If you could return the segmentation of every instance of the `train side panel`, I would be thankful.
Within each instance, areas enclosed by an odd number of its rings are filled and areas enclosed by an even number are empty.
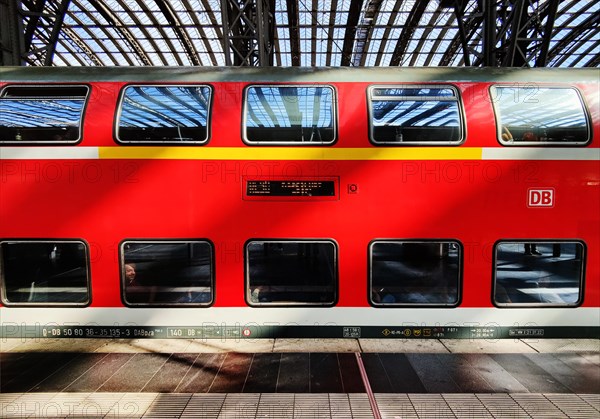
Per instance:
[[[88,336],[151,337],[179,337],[171,332],[183,326],[194,333],[185,337],[328,336],[416,337],[458,337],[511,337],[529,334],[541,337],[595,335],[600,329],[596,313],[600,304],[600,170],[597,140],[600,136],[597,84],[578,83],[592,120],[592,143],[584,147],[503,147],[498,140],[489,82],[446,82],[460,90],[464,112],[466,139],[460,146],[383,147],[369,142],[367,90],[375,82],[334,82],[337,110],[338,136],[336,144],[324,147],[284,146],[277,147],[247,146],[240,140],[244,88],[257,82],[210,82],[213,94],[210,140],[206,146],[122,146],[114,142],[114,122],[120,90],[136,80],[113,82],[94,82],[86,112],[83,141],[74,147],[26,146],[1,147],[0,239],[83,239],[89,246],[92,291],[89,307],[2,307],[4,335],[23,335],[30,325],[37,325],[36,333],[53,333],[76,320]],[[123,240],[158,240],[207,239],[214,245],[215,298],[210,308],[124,307],[119,249]],[[337,247],[337,300],[334,307],[249,307],[246,289],[245,245],[251,239],[333,240]],[[369,285],[369,245],[375,240],[456,241],[462,247],[460,301],[456,307],[373,307]],[[495,249],[500,241],[522,244],[529,242],[582,242],[586,265],[580,307],[496,307],[493,300]],[[247,199],[247,180],[333,180],[336,190],[333,199]],[[530,203],[531,190],[553,190],[553,206],[535,207]]]

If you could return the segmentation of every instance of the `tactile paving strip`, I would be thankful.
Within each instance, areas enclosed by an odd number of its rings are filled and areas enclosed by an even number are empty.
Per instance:
[[[521,394],[514,394],[510,396],[533,418],[546,418],[559,419],[568,418],[564,413],[542,394],[530,394],[525,393]]]
[[[585,395],[579,396],[575,394],[549,394],[551,395],[544,395],[569,418],[582,419],[592,418],[597,419],[600,415],[598,409],[599,405],[600,395],[592,395],[587,399],[592,403],[587,402]],[[595,396],[596,406],[595,408],[592,399]],[[582,398],[587,404],[581,403]]]
[[[373,415],[367,395],[363,393],[333,394],[256,393],[249,394],[179,393],[12,393],[0,395],[0,417],[5,418],[190,418],[217,419],[296,419],[317,418],[372,419]],[[458,418],[508,418],[512,419],[551,418],[564,418],[583,419],[600,417],[600,394],[538,394],[524,393],[502,394],[397,394],[381,393],[375,395],[381,416],[385,419]]]
[[[489,394],[476,394],[476,396],[486,408],[493,418],[529,419],[531,418],[509,394],[499,393],[491,393]]]

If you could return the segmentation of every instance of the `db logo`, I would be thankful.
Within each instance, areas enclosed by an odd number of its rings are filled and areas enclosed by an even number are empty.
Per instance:
[[[533,188],[528,190],[528,200],[527,207],[553,207],[555,200],[555,192],[554,188],[545,188],[533,189]]]

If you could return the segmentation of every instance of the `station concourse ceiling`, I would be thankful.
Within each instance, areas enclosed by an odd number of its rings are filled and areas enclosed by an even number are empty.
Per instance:
[[[527,67],[600,67],[600,2],[588,0],[233,0],[0,0],[1,65],[52,66],[380,66]]]

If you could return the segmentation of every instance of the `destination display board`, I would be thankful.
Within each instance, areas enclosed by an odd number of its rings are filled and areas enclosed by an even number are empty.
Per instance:
[[[315,178],[307,179],[291,178],[289,179],[245,179],[244,192],[244,199],[249,200],[334,200],[338,199],[338,182],[337,178]]]

